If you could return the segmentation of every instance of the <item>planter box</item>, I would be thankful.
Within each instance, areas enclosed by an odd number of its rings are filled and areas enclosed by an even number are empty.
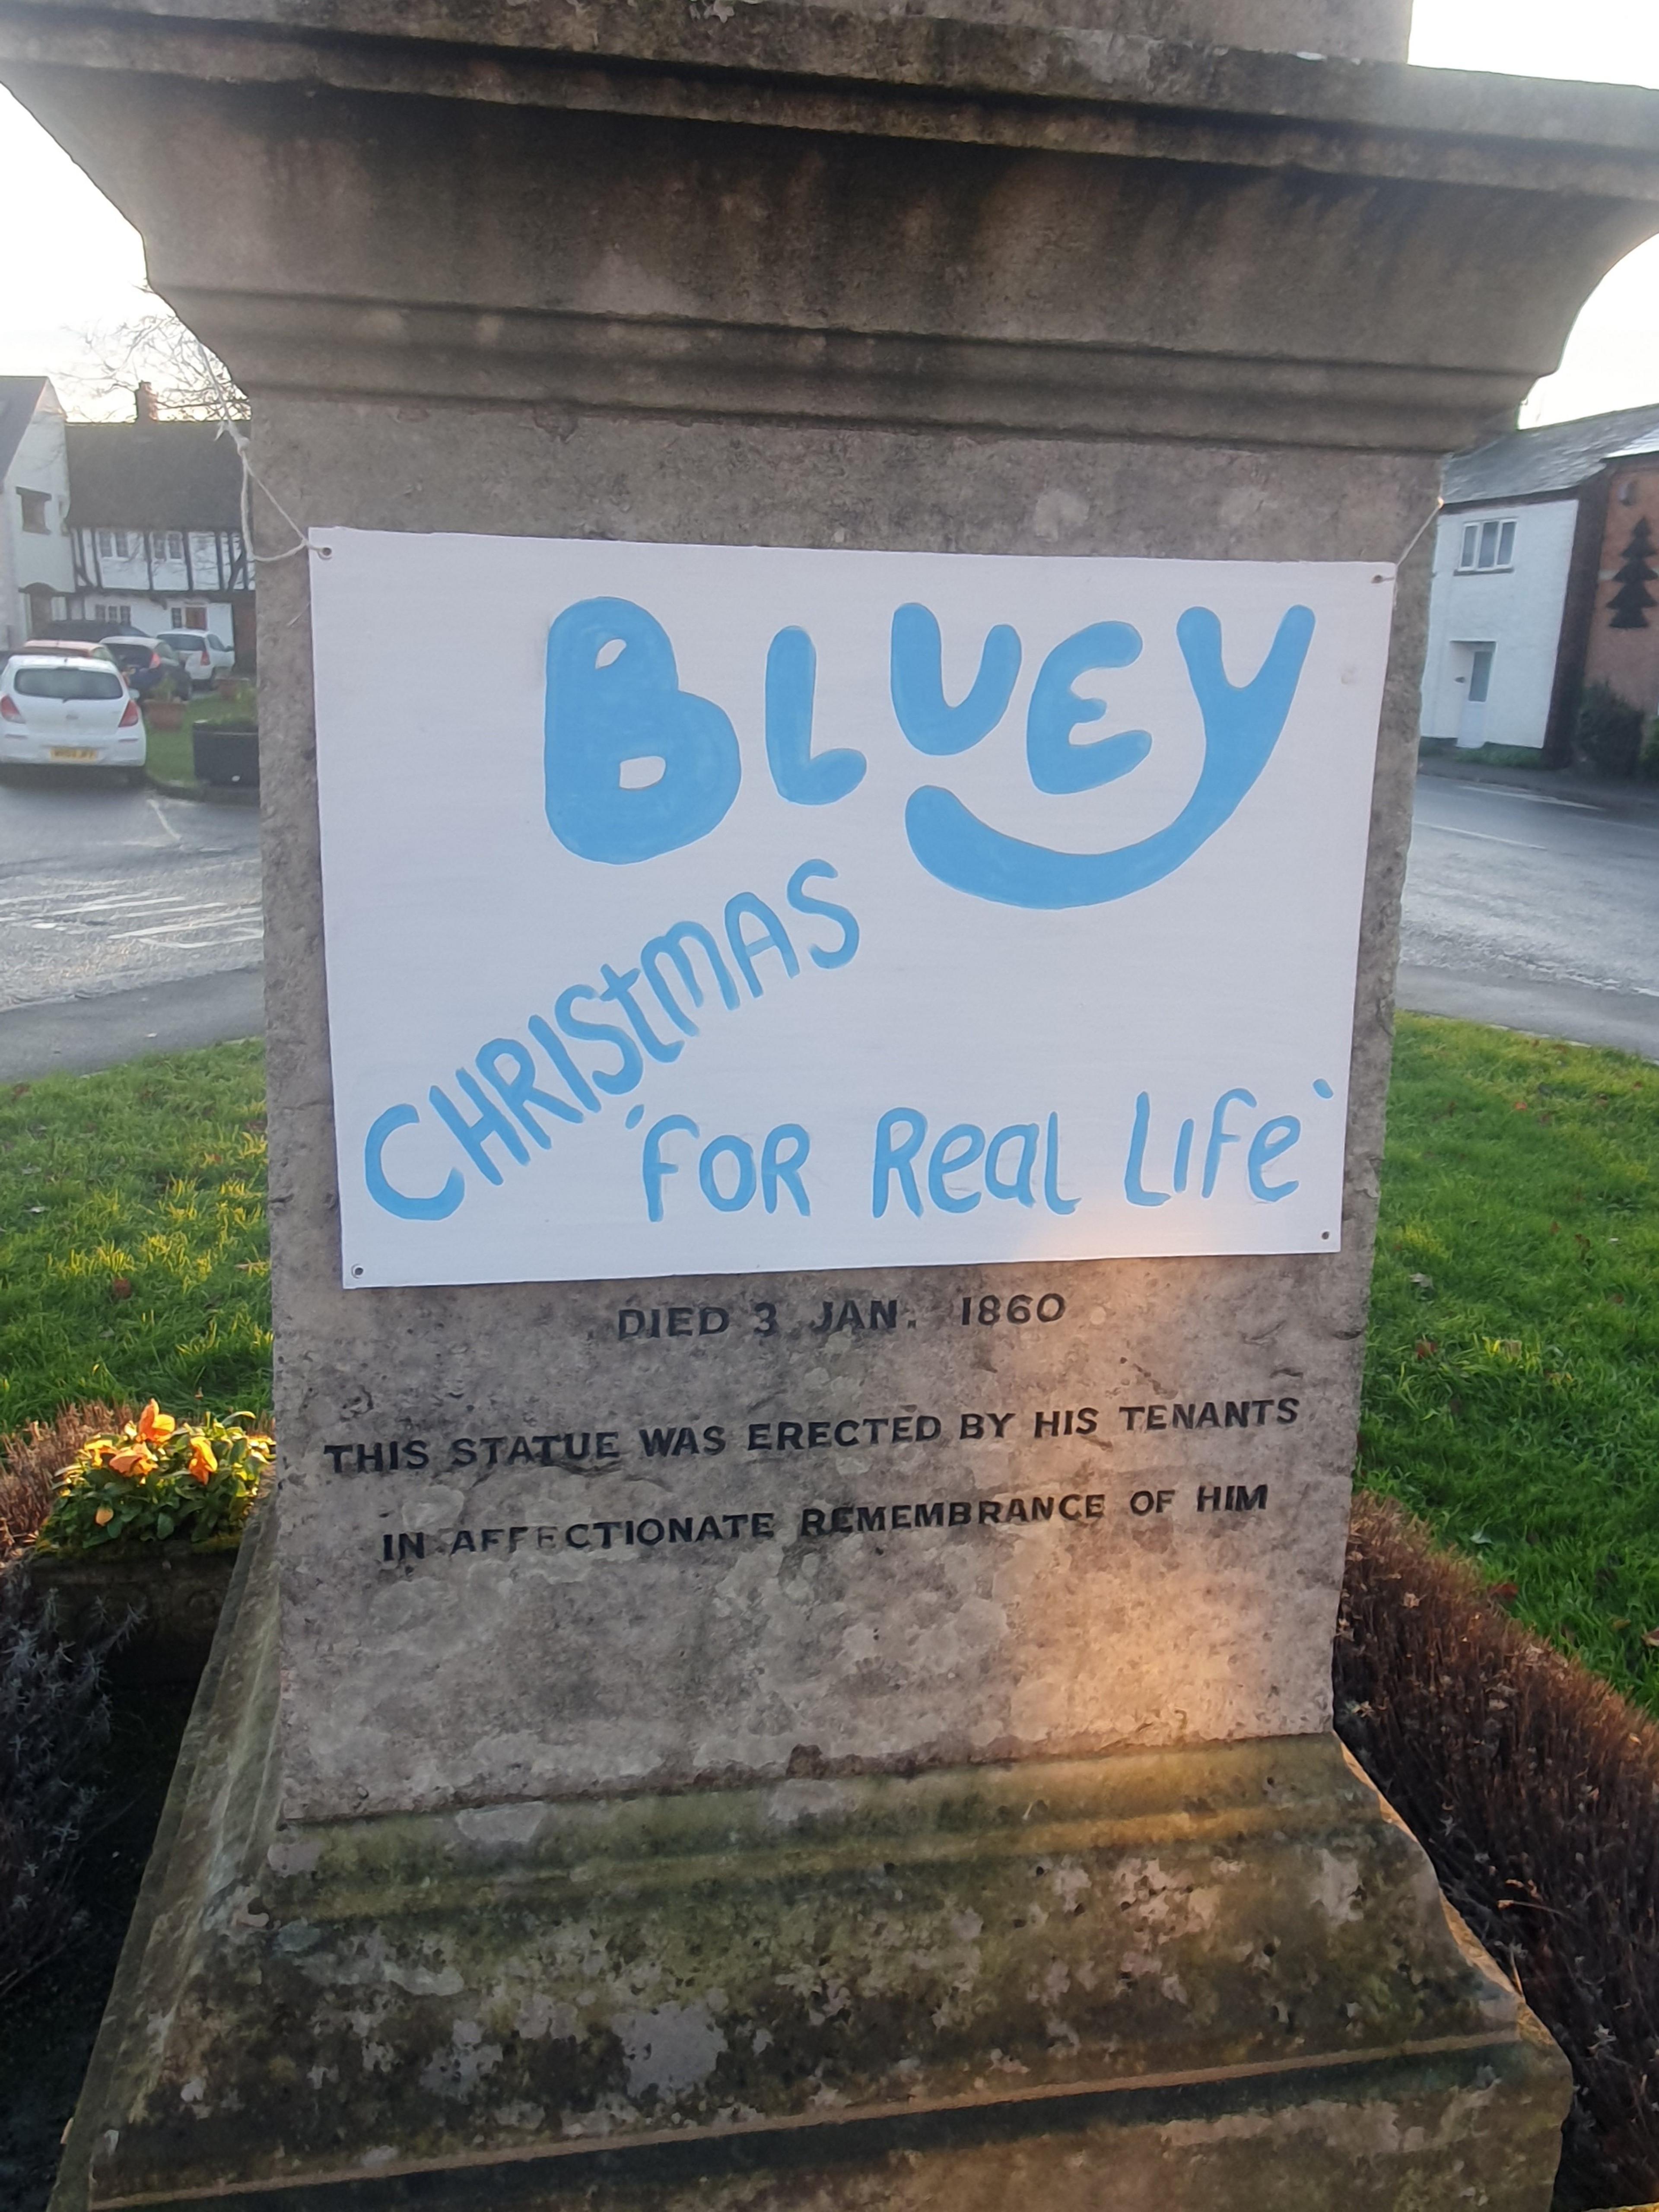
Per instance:
[[[184,709],[182,703],[175,700],[154,699],[143,709],[147,727],[155,730],[178,730],[183,726]]]
[[[186,1545],[167,1543],[130,1547],[84,1557],[27,1556],[22,1565],[37,1590],[57,1598],[58,1632],[73,1642],[95,1632],[100,1619],[118,1621],[131,1608],[142,1615],[132,1634],[108,1662],[111,1679],[130,1686],[195,1681],[204,1668],[237,1556],[235,1548],[198,1553]]]
[[[193,766],[197,779],[204,784],[257,788],[258,782],[258,728],[254,723],[197,723],[192,729]]]

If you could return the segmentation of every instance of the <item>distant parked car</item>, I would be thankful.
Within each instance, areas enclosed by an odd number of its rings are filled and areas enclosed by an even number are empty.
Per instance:
[[[123,770],[131,782],[142,782],[146,757],[146,735],[138,702],[118,667],[95,656],[37,653],[26,649],[12,656],[0,677],[0,765],[27,764],[107,767]]]
[[[15,650],[18,653],[109,659],[109,656],[103,643],[96,641],[46,639],[30,639]]]
[[[159,695],[183,699],[189,697],[191,687],[190,675],[172,647],[161,639],[112,635],[102,641],[104,649],[126,677],[130,688],[143,700]]]
[[[0,672],[3,671],[10,660],[25,653],[77,657],[108,658],[100,641],[70,639],[32,639],[17,647],[0,651]]]
[[[234,652],[212,633],[205,631],[174,630],[159,634],[161,641],[169,646],[179,656],[197,687],[204,688],[211,684],[216,675],[231,671],[234,665]]]

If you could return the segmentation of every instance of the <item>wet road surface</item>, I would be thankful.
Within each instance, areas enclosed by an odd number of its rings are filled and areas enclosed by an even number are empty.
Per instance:
[[[147,787],[133,790],[67,772],[10,770],[0,782],[0,1079],[112,1063],[131,1055],[258,1031],[261,939],[257,810],[173,799]]]
[[[1578,779],[1520,774],[1499,781],[1475,769],[1459,775],[1453,767],[1419,776],[1402,926],[1399,998],[1402,1006],[1659,1056],[1659,804],[1639,787],[1608,787]]]

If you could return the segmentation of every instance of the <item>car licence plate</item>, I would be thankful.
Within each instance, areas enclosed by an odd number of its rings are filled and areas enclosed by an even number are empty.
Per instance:
[[[76,747],[53,747],[49,749],[49,758],[53,761],[73,762],[94,762],[99,757],[96,749]]]

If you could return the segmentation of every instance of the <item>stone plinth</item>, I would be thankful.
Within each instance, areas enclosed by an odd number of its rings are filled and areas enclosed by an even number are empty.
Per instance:
[[[410,2199],[447,2204],[911,2208],[1004,2204],[1033,2185],[1067,2212],[1108,2204],[1159,2212],[1395,2212],[1429,2185],[1449,2201],[1544,2211],[1568,2089],[1565,2063],[1441,1899],[1421,1851],[1331,1736],[1316,1735],[1097,1760],[1043,1760],[310,1825],[280,1825],[270,1758],[278,1642],[269,1520],[254,1539],[196,1713],[54,2204],[234,2203],[257,2173],[258,2203],[316,2212]]]
[[[367,1291],[343,1283],[322,934],[308,577],[293,527],[742,545],[1370,564],[1382,589],[1433,509],[1438,457],[1512,413],[1605,266],[1659,222],[1655,97],[1156,40],[1175,18],[1125,10],[1085,27],[783,5],[513,7],[9,5],[0,6],[3,74],[144,231],[153,279],[255,396],[280,1499],[238,1611],[76,2130],[63,2207],[270,2191],[272,2202],[392,2202],[413,2174],[470,2203],[488,2186],[649,2203],[994,2203],[1031,2185],[1080,2206],[1547,2204],[1565,2074],[1492,1969],[1450,1931],[1419,1855],[1329,1739],[1329,1672],[1375,1206],[1427,563],[1405,564],[1376,773],[1357,984],[1340,1251]],[[768,1538],[623,1560],[591,1540],[672,1504]],[[917,1502],[1050,1499],[1017,1544],[935,1542]],[[1276,39],[1386,52],[1389,12],[1285,11]],[[823,1426],[835,1479],[775,1456],[782,1423]],[[668,1481],[649,1431],[723,1439]],[[410,639],[460,696],[468,640]],[[1079,1020],[1109,1022],[1110,982],[1079,978]],[[1179,27],[1231,40],[1230,16],[1192,9]]]

